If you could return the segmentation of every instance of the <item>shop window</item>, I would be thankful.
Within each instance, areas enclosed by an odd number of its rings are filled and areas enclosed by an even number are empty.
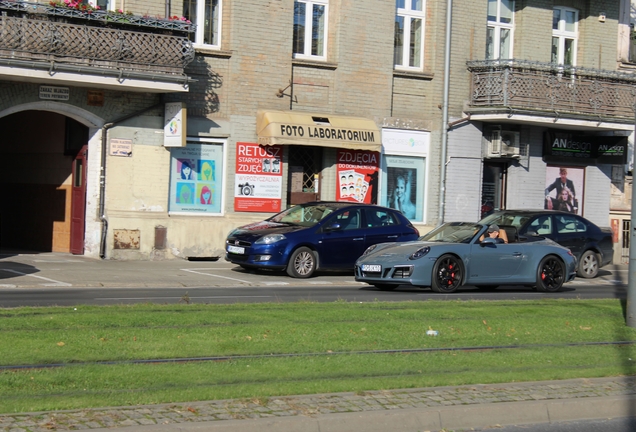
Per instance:
[[[202,139],[188,139],[186,147],[178,148],[171,148],[169,207],[169,213],[194,214],[220,214],[222,210],[223,178],[224,180],[223,165],[225,142]]]
[[[411,221],[422,221],[425,190],[425,158],[418,157],[386,155],[383,158],[383,174],[381,191],[384,191],[381,201],[381,205],[399,210]]]
[[[306,146],[289,146],[289,170],[288,193],[288,203],[292,205],[308,202],[320,199],[319,178],[322,167],[321,163],[322,159],[322,150],[320,147]]]

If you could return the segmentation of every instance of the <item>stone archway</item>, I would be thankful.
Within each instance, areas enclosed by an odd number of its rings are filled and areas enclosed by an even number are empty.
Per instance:
[[[40,101],[13,106],[0,111],[0,127],[5,133],[0,143],[0,185],[6,192],[0,206],[0,247],[5,249],[64,252],[70,251],[70,221],[72,174],[72,163],[75,156],[73,149],[68,147],[69,124],[78,124],[85,134],[82,139],[88,146],[87,180],[86,184],[87,190],[85,198],[87,215],[96,214],[99,190],[99,173],[101,146],[101,136],[99,132],[104,123],[103,119],[81,108],[53,101]],[[99,221],[86,220],[85,233],[99,229]],[[93,255],[92,250],[96,252],[98,248],[87,248],[86,254]]]

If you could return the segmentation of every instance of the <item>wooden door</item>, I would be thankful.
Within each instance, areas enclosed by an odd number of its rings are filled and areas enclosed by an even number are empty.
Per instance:
[[[85,211],[86,201],[86,172],[87,150],[87,145],[84,145],[73,160],[72,174],[71,207],[71,217],[70,248],[71,254],[84,254]]]

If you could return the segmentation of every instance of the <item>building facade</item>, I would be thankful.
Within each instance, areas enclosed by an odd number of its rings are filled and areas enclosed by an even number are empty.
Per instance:
[[[491,208],[543,208],[553,195],[544,191],[564,166],[574,181],[578,213],[605,227],[609,224],[611,180],[624,170],[627,137],[633,132],[633,84],[629,70],[622,70],[621,33],[630,24],[623,6],[602,1],[491,0],[482,2],[335,0],[198,1],[174,2],[139,1],[115,2],[55,4],[0,0],[2,38],[0,42],[0,123],[7,132],[0,146],[0,183],[6,192],[0,208],[0,247],[77,253],[111,259],[205,258],[223,256],[226,233],[237,226],[262,219],[289,206],[316,199],[376,203],[401,209],[423,233],[443,220],[477,220]],[[448,12],[452,23],[449,57],[445,55]],[[582,137],[595,137],[573,157]],[[409,200],[398,202],[394,192],[404,189]],[[447,97],[444,88],[445,75],[451,81]]]

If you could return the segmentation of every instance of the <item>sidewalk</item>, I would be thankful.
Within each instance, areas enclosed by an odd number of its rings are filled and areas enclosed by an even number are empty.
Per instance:
[[[115,429],[132,432],[209,431],[235,432],[257,430],[261,432],[351,432],[355,431],[374,432],[459,431],[501,426],[626,417],[636,417],[636,376],[524,383],[479,385],[367,392],[363,394],[343,393],[269,398],[265,400],[229,400],[52,412],[0,416],[1,431],[26,431],[33,432],[79,430],[103,431]]]

